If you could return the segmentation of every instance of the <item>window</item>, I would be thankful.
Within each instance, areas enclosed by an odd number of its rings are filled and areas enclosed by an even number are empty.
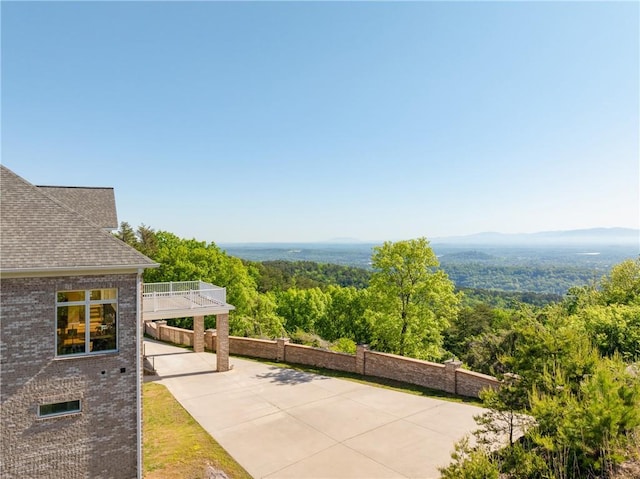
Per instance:
[[[80,404],[80,400],[76,400],[72,401],[68,401],[49,404],[39,405],[38,416],[41,417],[57,416],[62,415],[80,412],[81,410]]]
[[[57,315],[56,324],[57,331],[56,354],[60,356],[78,354],[85,354],[117,350],[117,289],[100,289],[81,291],[63,291],[57,293],[56,310]]]

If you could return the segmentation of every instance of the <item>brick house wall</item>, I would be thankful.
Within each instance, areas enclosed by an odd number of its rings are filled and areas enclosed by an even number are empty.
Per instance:
[[[0,458],[0,478],[104,478],[125,479],[137,477],[138,453],[137,362],[141,361],[136,348],[137,274],[132,274],[36,278],[3,278],[0,294],[0,353],[2,371],[0,389]],[[56,320],[56,292],[63,290],[84,290],[99,288],[118,288],[118,352],[88,356],[55,358]],[[76,414],[47,418],[38,418],[38,405],[81,399],[82,411]]]

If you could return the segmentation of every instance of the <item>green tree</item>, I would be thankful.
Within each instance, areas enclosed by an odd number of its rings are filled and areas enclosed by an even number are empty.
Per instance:
[[[325,290],[328,297],[326,314],[316,320],[315,329],[320,336],[329,341],[334,341],[340,338],[347,338],[358,343],[368,343],[370,339],[370,327],[366,320],[365,313],[368,303],[369,294],[367,289],[357,289],[353,287],[343,287],[332,285]]]
[[[139,240],[138,243],[139,244],[138,248],[142,253],[151,258],[157,253],[157,242],[156,235],[155,231],[151,228],[143,224],[138,227],[137,236]]]
[[[134,248],[139,249],[139,241],[136,233],[128,222],[121,222],[119,230],[115,234],[115,236],[127,244],[134,247]]]
[[[471,447],[469,443],[469,438],[465,437],[455,445],[455,450],[451,455],[453,462],[448,466],[440,469],[442,479],[498,479],[500,471],[499,467],[493,463],[486,448],[480,447]]]
[[[545,393],[534,388],[531,399],[532,409],[537,425],[531,436],[540,450],[540,454],[552,468],[558,477],[580,478],[585,477],[609,477],[615,466],[623,461],[629,454],[629,446],[633,444],[633,436],[640,426],[640,383],[637,377],[630,373],[627,365],[617,356],[599,361],[592,374],[581,381],[578,388],[571,387],[567,378],[564,386],[557,380],[558,386],[553,393]]]
[[[449,326],[444,333],[444,349],[461,359],[468,352],[470,343],[477,337],[484,333],[488,333],[494,329],[494,320],[496,316],[493,309],[484,303],[480,303],[470,307],[465,307],[460,310],[456,318],[451,321]]]
[[[602,298],[606,304],[640,304],[640,258],[625,261],[613,267],[608,276],[604,277],[601,282]]]
[[[522,388],[519,376],[510,373],[503,376],[500,387],[496,390],[488,389],[481,392],[481,398],[487,411],[474,418],[480,427],[476,436],[489,447],[498,438],[508,437],[508,447],[513,447],[515,439],[526,431],[533,423],[532,418],[527,415],[528,399],[528,391]]]
[[[530,312],[513,325],[513,338],[509,350],[502,359],[505,369],[520,376],[520,382],[525,390],[531,391],[534,387],[551,394],[559,386],[555,382],[557,376],[548,372],[563,371],[564,376],[568,379],[570,387],[577,388],[581,381],[592,372],[598,360],[598,355],[590,341],[577,325],[563,314],[562,309],[557,306],[550,306],[538,314]]]
[[[443,271],[438,268],[439,263],[427,240],[424,238],[395,242],[386,242],[381,246],[375,247],[372,259],[373,272],[370,283],[371,306],[367,312],[367,316],[372,325],[372,345],[379,350],[418,358],[433,359],[439,358],[442,352],[442,332],[458,312],[459,298],[454,291],[454,285]]]
[[[250,316],[255,309],[258,298],[255,282],[249,272],[240,259],[229,256],[213,243],[200,242],[194,239],[182,239],[171,233],[163,231],[154,232],[149,228],[143,227],[139,228],[145,231],[145,242],[149,251],[153,253],[149,256],[160,264],[158,268],[146,270],[144,274],[144,282],[187,281],[195,281],[199,280],[226,288],[227,294],[227,302],[235,306],[235,311],[231,313],[241,316]]]
[[[628,360],[640,360],[640,305],[613,304],[606,306],[599,305],[586,307],[577,313],[576,317],[584,327],[587,336],[591,338],[601,354],[609,356],[618,353]]]
[[[277,305],[274,293],[265,293],[263,294],[258,294],[248,314],[240,315],[236,314],[230,315],[230,334],[238,336],[250,337],[273,338],[284,336],[284,332],[283,319],[276,312]]]
[[[277,314],[284,319],[284,326],[287,332],[291,333],[300,330],[311,333],[316,332],[315,328],[317,323],[322,322],[327,310],[330,297],[319,288],[303,289],[291,288],[277,295]]]

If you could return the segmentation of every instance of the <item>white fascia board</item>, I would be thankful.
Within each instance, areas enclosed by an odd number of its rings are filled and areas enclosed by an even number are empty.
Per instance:
[[[124,265],[96,266],[61,267],[45,268],[28,268],[8,269],[0,270],[0,278],[44,277],[57,276],[80,276],[84,275],[119,274],[137,273],[140,269],[155,268],[160,266],[158,263],[146,264]]]
[[[235,309],[234,306],[227,304],[226,306],[197,308],[153,311],[146,311],[142,310],[142,317],[143,321],[149,321],[162,320],[186,317],[207,316],[211,315],[226,314]]]

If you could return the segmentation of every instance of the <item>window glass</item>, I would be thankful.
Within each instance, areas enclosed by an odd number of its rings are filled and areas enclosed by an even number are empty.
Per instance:
[[[116,299],[116,289],[100,289],[98,290],[91,290],[90,295],[90,300],[101,300]]]
[[[91,305],[90,324],[90,331],[91,351],[106,351],[116,349],[116,339],[117,335],[116,324],[116,313],[115,304]]]
[[[56,352],[57,356],[76,354],[87,354],[93,352],[117,350],[117,288],[83,291],[61,292],[57,293]],[[76,304],[66,304],[71,302]]]
[[[48,416],[52,416],[77,412],[81,412],[80,405],[80,400],[73,400],[75,401],[70,401],[55,403],[40,405],[38,413],[40,417]]]
[[[58,355],[65,354],[85,353],[85,306],[59,306],[57,311],[58,315],[58,321],[57,325],[58,339],[57,351]]]
[[[85,291],[67,291],[65,292],[58,292],[57,297],[57,302],[68,302],[85,301]]]

